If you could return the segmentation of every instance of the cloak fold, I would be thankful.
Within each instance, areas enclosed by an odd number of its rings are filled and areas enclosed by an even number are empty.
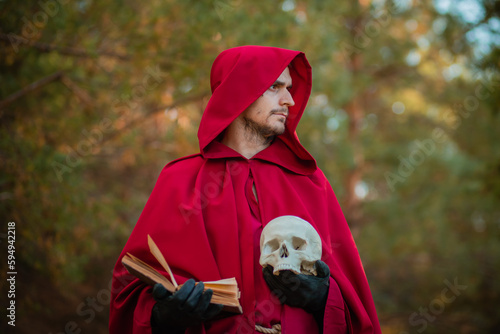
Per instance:
[[[245,191],[246,181],[252,176],[256,189],[262,225],[281,215],[293,215],[303,218],[315,227],[322,239],[324,261],[329,265],[332,278],[337,283],[350,315],[350,324],[354,333],[381,333],[373,301],[360,259],[350,231],[330,185],[312,157],[299,142],[295,130],[305,108],[311,89],[311,69],[303,53],[284,49],[251,46],[231,49],[224,52],[214,62],[211,81],[213,94],[204,113],[199,129],[200,153],[173,161],[164,168],[136,225],[116,264],[113,277],[110,323],[110,333],[150,333],[151,310],[154,304],[150,287],[131,277],[121,264],[121,258],[128,252],[155,266],[157,270],[167,275],[149,252],[146,235],[151,235],[164,255],[179,284],[191,277],[200,282],[235,277],[241,292],[240,302],[245,313],[206,323],[198,328],[190,328],[186,333],[254,333],[254,313],[255,307],[254,272],[254,249],[251,214]],[[293,82],[292,94],[296,103],[290,110],[285,133],[274,140],[270,146],[248,160],[214,139],[247,107],[265,91],[289,64]],[[294,314],[303,311],[285,306],[285,315],[282,319],[283,334],[301,334],[300,324],[294,324]],[[326,305],[324,325],[325,333],[332,333],[339,316],[339,309]]]

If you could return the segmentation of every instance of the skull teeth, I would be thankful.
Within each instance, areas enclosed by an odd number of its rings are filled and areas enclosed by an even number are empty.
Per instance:
[[[296,274],[300,274],[300,270],[298,270],[299,268],[290,264],[280,264],[275,267],[274,268],[273,273],[274,275],[278,275],[280,270],[290,270]]]

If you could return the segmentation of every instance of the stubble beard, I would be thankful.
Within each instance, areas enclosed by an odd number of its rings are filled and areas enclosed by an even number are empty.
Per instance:
[[[264,123],[255,122],[255,121],[247,117],[243,117],[247,140],[256,141],[262,141],[266,144],[270,143],[275,137],[284,133],[285,131],[286,119],[283,123],[283,127],[281,128],[274,127]],[[281,110],[272,110],[268,118],[268,119]]]

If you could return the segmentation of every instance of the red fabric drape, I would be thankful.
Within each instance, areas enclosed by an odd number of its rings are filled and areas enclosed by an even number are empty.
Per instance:
[[[161,173],[153,191],[115,267],[113,283],[110,322],[110,333],[150,333],[149,322],[154,301],[151,295],[151,288],[130,277],[119,261],[127,251],[162,270],[148,250],[147,233],[153,237],[172,269],[179,284],[190,278],[206,282],[235,276],[241,291],[241,302],[244,313],[204,324],[198,328],[189,328],[188,333],[253,333],[255,304],[254,275],[254,247],[252,228],[252,217],[245,191],[248,179],[252,176],[256,188],[261,222],[265,224],[280,215],[296,215],[310,222],[320,234],[323,244],[323,260],[329,265],[332,278],[337,282],[350,314],[353,333],[381,333],[370,290],[351,234],[331,187],[314,160],[299,142],[295,130],[305,108],[311,89],[311,69],[303,53],[276,48],[249,46],[227,50],[217,58],[212,69],[211,81],[213,93],[202,118],[198,135],[201,153],[176,160],[168,164]],[[274,140],[271,146],[249,159],[216,141],[217,136],[246,108],[266,90],[289,64],[293,82],[292,94],[296,104],[290,108],[285,133]],[[297,322],[303,310],[286,307],[281,320],[284,334],[304,333]],[[324,326],[325,333],[332,333],[338,319],[338,310],[327,305]]]

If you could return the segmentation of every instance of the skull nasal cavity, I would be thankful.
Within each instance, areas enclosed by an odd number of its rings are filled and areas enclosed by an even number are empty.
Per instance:
[[[283,244],[280,250],[280,256],[281,258],[286,257],[290,256],[289,255],[289,252],[285,244]]]

